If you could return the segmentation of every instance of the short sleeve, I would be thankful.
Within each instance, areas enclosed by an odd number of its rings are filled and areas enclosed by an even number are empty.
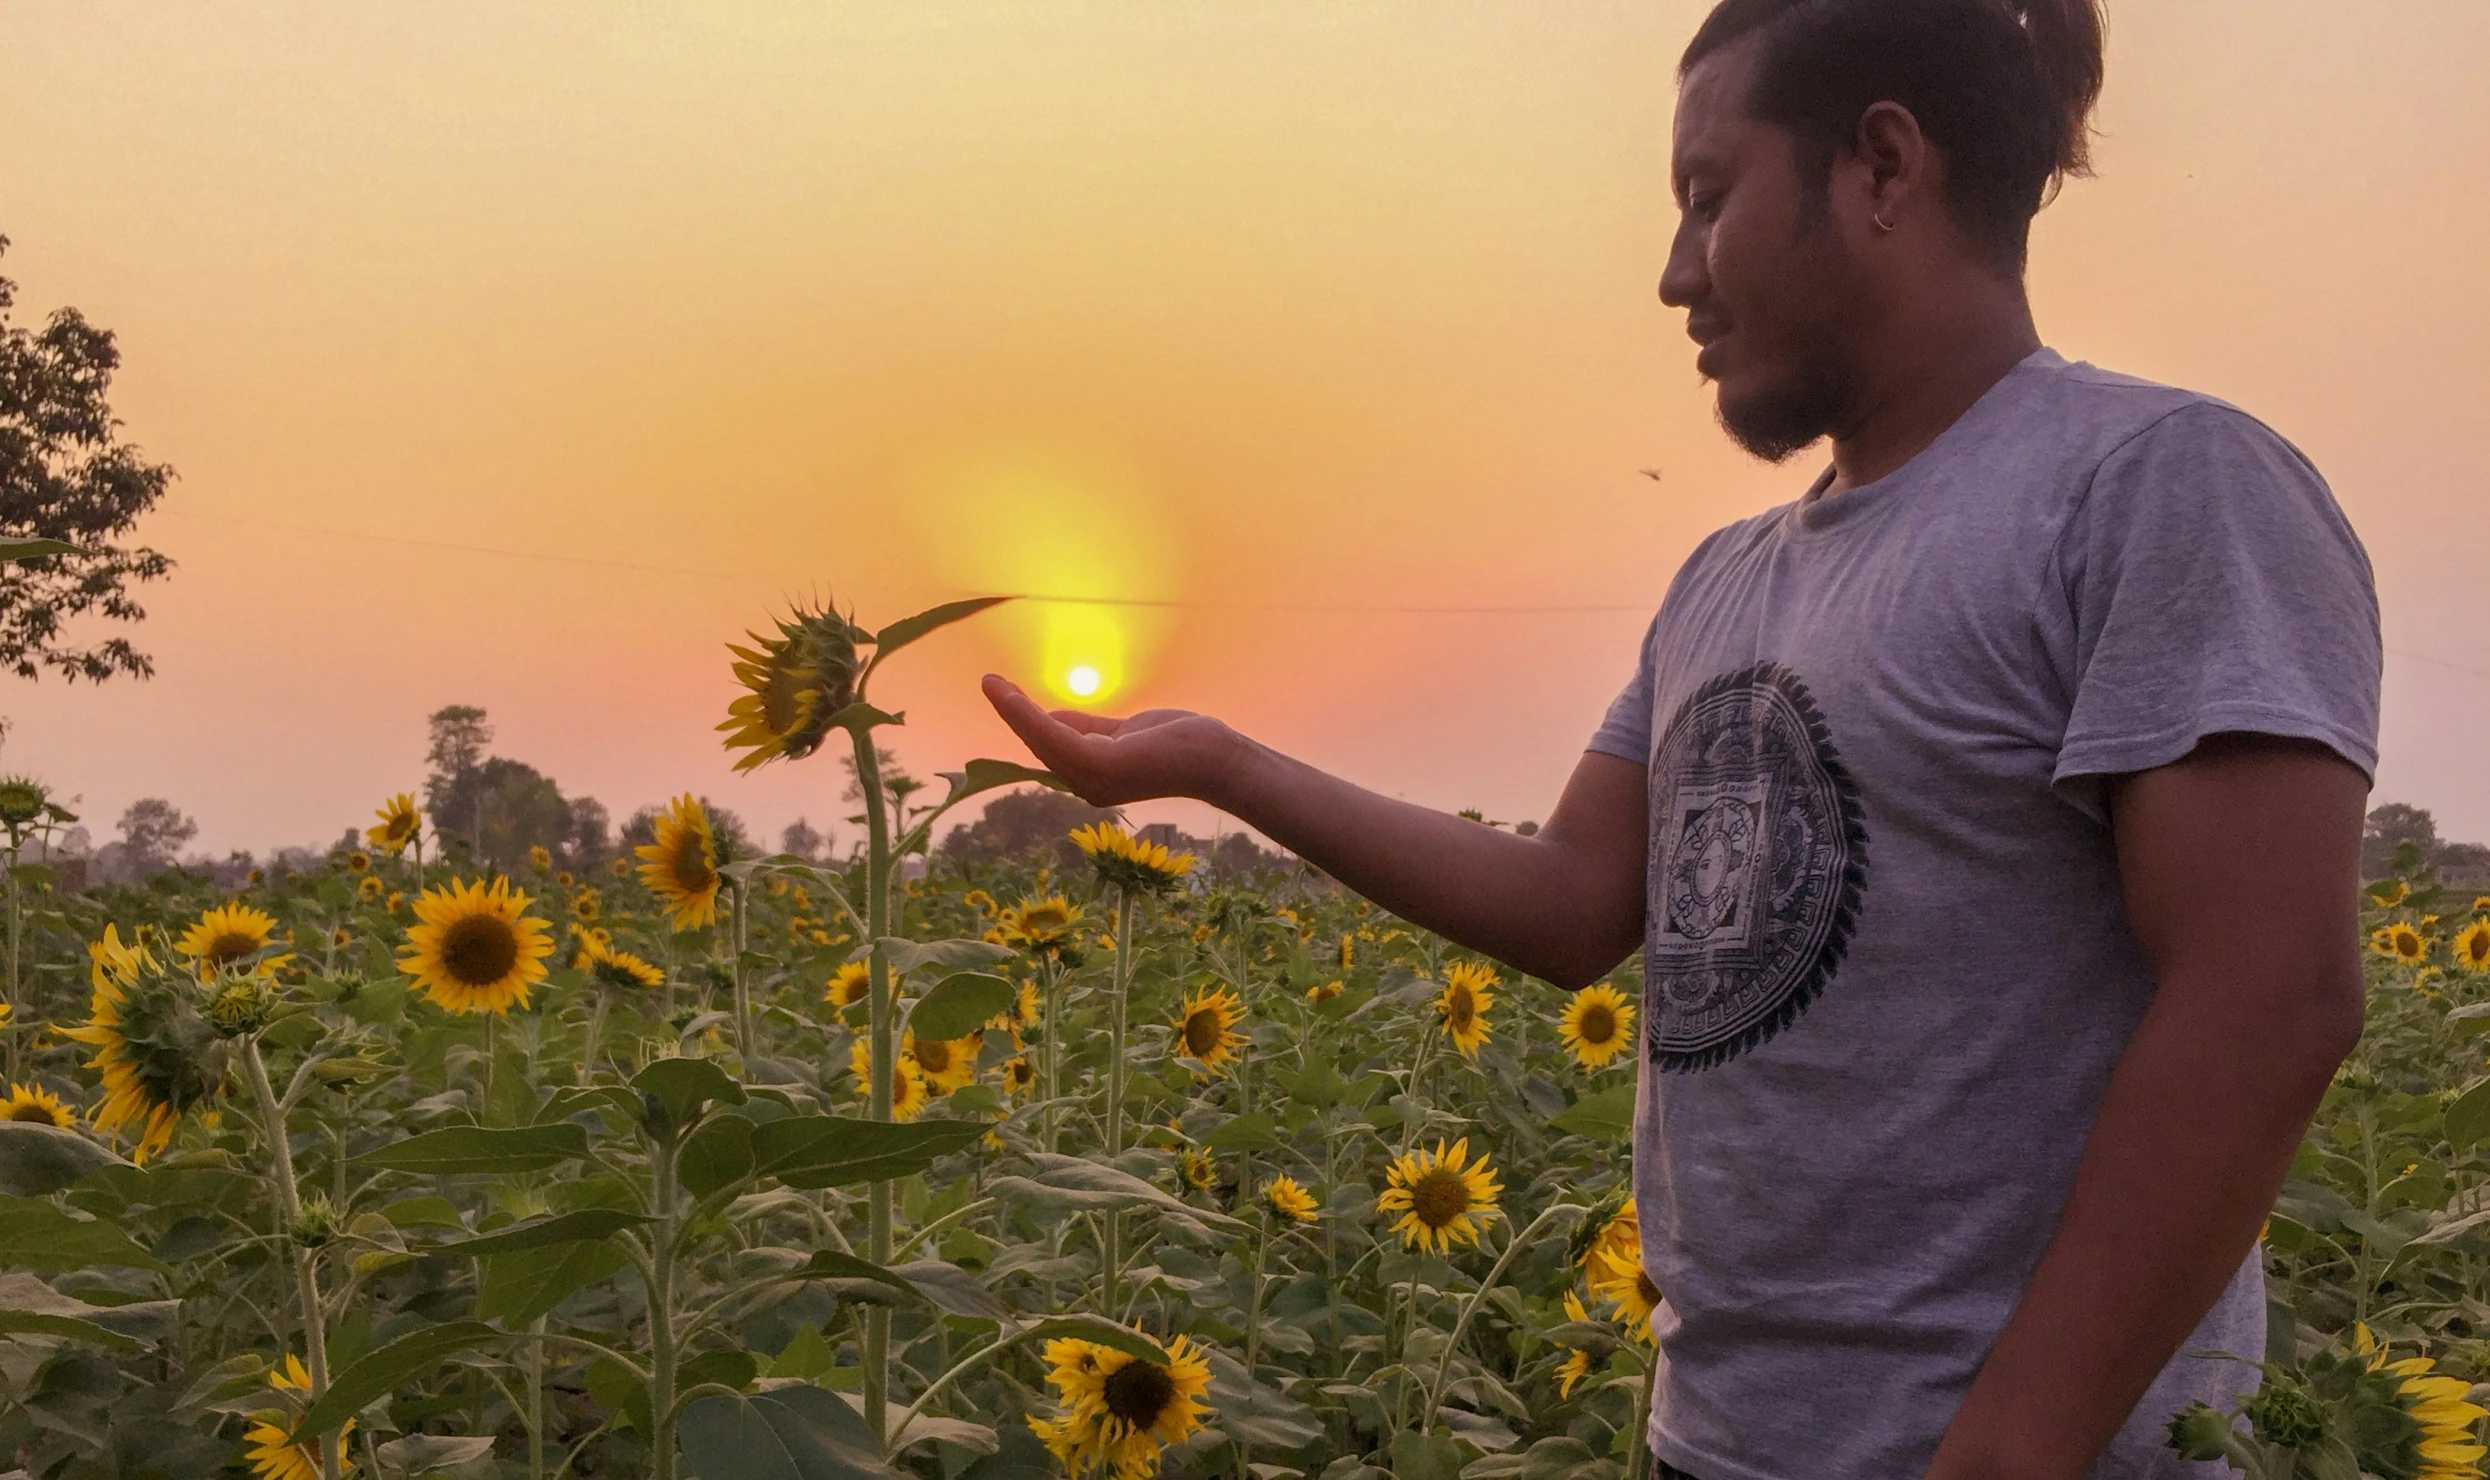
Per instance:
[[[2227,406],[2205,401],[2166,415],[2106,458],[2058,541],[2057,570],[2066,602],[2062,625],[2073,699],[2052,782],[2060,797],[2106,823],[2106,778],[2172,764],[2212,733],[2251,732],[2319,742],[2374,776],[2382,658],[2378,609],[2369,559],[2321,476],[2298,451],[2259,422]]]
[[[1603,721],[1585,748],[1590,752],[1615,756],[1640,765],[1649,765],[1652,739],[1655,641],[1658,624],[1657,616],[1644,636],[1634,676],[1611,705]]]

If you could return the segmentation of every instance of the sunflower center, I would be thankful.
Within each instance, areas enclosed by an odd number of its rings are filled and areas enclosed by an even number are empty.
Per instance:
[[[915,1055],[921,1067],[928,1073],[937,1074],[947,1072],[952,1066],[952,1049],[946,1041],[918,1042],[915,1049]]]
[[[1475,1017],[1475,999],[1467,989],[1457,988],[1451,994],[1445,1009],[1447,1022],[1456,1029],[1465,1030],[1471,1025]]]
[[[1447,1168],[1438,1167],[1424,1173],[1410,1185],[1411,1209],[1420,1222],[1432,1229],[1441,1230],[1469,1211],[1471,1204],[1469,1190],[1461,1175]]]
[[[672,863],[672,872],[679,887],[689,893],[698,894],[710,888],[716,881],[715,869],[704,854],[702,840],[696,831],[686,827],[680,837]]]
[[[261,948],[263,942],[255,936],[240,932],[228,931],[219,934],[208,941],[202,953],[202,959],[211,966],[218,966],[246,957]]]
[[[36,1101],[0,1104],[0,1120],[49,1124],[55,1124],[55,1118],[48,1106]]]
[[[809,694],[814,675],[809,670],[791,665],[783,653],[773,663],[761,692],[764,723],[773,733],[783,736],[793,731],[809,717]]]
[[[1167,1370],[1145,1360],[1135,1359],[1107,1376],[1103,1385],[1104,1404],[1112,1415],[1137,1429],[1150,1429],[1178,1396],[1174,1380]]]
[[[1638,1268],[1636,1275],[1637,1290],[1644,1304],[1656,1306],[1661,1298],[1661,1292],[1648,1274]]]
[[[1216,1009],[1205,1008],[1188,1015],[1182,1030],[1182,1036],[1188,1055],[1196,1059],[1207,1059],[1221,1047],[1225,1030],[1224,1020]]]
[[[508,922],[489,915],[469,915],[454,922],[444,931],[438,953],[446,973],[465,987],[485,987],[499,982],[517,965],[520,941]]]
[[[1588,1045],[1604,1046],[1616,1036],[1617,1020],[1613,1009],[1603,1003],[1593,1003],[1585,1006],[1581,1014],[1577,1028],[1577,1036]]]

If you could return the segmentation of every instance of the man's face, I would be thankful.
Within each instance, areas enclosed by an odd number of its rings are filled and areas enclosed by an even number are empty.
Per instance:
[[[1662,302],[1688,311],[1688,333],[1700,344],[1697,371],[1717,386],[1719,419],[1734,440],[1755,456],[1778,463],[1832,431],[1851,398],[1844,325],[1859,303],[1852,263],[1826,210],[1822,186],[1801,178],[1790,134],[1748,114],[1754,46],[1732,46],[1703,60],[1685,79],[1676,111],[1672,181],[1682,217],[1660,285]]]

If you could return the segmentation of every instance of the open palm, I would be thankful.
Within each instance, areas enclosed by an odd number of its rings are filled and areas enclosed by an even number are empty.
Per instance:
[[[1119,719],[1066,710],[1047,712],[1014,683],[991,674],[981,684],[987,698],[1036,758],[1093,806],[1109,806],[1169,796],[1203,797],[1242,741],[1230,727],[1215,718],[1177,709],[1153,709]]]

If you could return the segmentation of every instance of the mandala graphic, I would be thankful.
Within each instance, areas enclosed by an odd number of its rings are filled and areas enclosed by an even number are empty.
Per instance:
[[[1797,1019],[1835,975],[1851,938],[1866,877],[1868,840],[1855,784],[1840,760],[1820,712],[1797,675],[1779,664],[1761,664],[1710,680],[1686,701],[1667,728],[1651,765],[1652,829],[1649,868],[1655,887],[1647,950],[1646,1053],[1659,1070],[1679,1073],[1716,1067],[1765,1042]]]

